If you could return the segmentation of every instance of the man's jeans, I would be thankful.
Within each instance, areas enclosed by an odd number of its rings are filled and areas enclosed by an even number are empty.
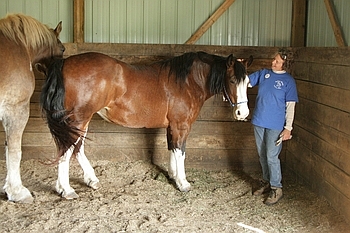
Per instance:
[[[257,148],[259,156],[260,163],[262,168],[263,178],[265,181],[269,181],[271,186],[274,187],[282,188],[281,179],[282,181],[281,167],[279,157],[282,147],[282,142],[276,147],[276,142],[278,139],[281,131],[264,128],[254,125],[254,131]]]

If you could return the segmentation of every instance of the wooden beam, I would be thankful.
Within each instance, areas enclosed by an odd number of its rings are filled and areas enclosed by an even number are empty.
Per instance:
[[[306,7],[307,1],[305,0],[293,0],[292,13],[292,22],[291,43],[291,47],[305,47],[306,29],[305,25],[306,23]]]
[[[74,14],[73,18],[74,24],[73,39],[74,43],[84,43],[84,0],[74,0],[73,10]]]
[[[332,26],[333,30],[338,46],[339,47],[344,47],[346,46],[344,37],[335,11],[333,1],[329,0],[324,0],[329,18]]]
[[[214,13],[210,18],[206,20],[198,30],[184,43],[186,44],[193,44],[210,28],[217,20],[232,4],[236,0],[225,0],[221,5]]]

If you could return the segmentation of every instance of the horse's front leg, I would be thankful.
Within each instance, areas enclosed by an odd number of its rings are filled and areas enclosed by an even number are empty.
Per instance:
[[[60,158],[58,166],[58,178],[56,184],[56,190],[63,198],[70,199],[74,199],[79,197],[69,183],[69,171],[70,159],[73,153],[74,147],[73,145],[71,148],[66,151],[64,155]]]
[[[100,188],[100,184],[98,179],[95,174],[94,170],[87,158],[84,151],[84,145],[85,139],[83,139],[82,144],[80,148],[79,152],[77,155],[77,159],[79,163],[83,170],[84,174],[84,182],[90,187],[94,189],[96,189]]]
[[[190,190],[191,186],[189,182],[188,182],[186,178],[184,160],[185,162],[185,152],[181,152],[183,151],[179,149],[173,149],[170,154],[169,171],[169,175],[176,183],[176,184],[180,191],[184,192],[188,192]]]

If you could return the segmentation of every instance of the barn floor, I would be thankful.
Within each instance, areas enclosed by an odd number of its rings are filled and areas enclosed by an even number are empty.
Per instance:
[[[57,168],[45,166],[34,160],[29,160],[22,163],[22,178],[24,185],[30,189],[35,198],[34,204],[17,204],[7,201],[4,193],[0,193],[0,232],[7,232],[270,232],[315,232],[319,233],[350,232],[350,226],[328,204],[324,199],[320,198],[303,186],[296,184],[289,174],[284,174],[284,197],[276,206],[267,207],[262,202],[264,197],[255,197],[251,195],[252,185],[259,174],[241,174],[231,171],[208,171],[188,169],[187,174],[188,179],[192,185],[192,190],[187,193],[181,193],[167,180],[166,175],[161,169],[147,162],[138,161],[132,162],[113,163],[108,161],[91,161],[102,185],[101,189],[95,191],[85,186],[82,182],[82,171],[75,160],[71,165],[71,184],[80,196],[78,200],[65,200],[60,198],[53,189],[57,174]],[[4,185],[5,173],[5,160],[0,160],[0,183]]]

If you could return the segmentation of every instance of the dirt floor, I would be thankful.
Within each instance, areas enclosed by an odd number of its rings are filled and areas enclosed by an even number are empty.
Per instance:
[[[182,193],[175,188],[172,182],[168,182],[166,170],[143,161],[115,163],[107,161],[91,161],[102,185],[101,189],[95,191],[83,184],[82,171],[75,160],[71,165],[71,184],[80,197],[75,200],[64,200],[55,192],[54,188],[57,175],[57,168],[45,166],[37,161],[31,160],[22,163],[22,179],[25,186],[30,189],[35,199],[33,204],[18,204],[7,201],[5,193],[1,192],[0,197],[0,232],[155,232],[288,232],[315,232],[319,233],[350,232],[350,227],[344,221],[328,204],[324,199],[318,197],[306,188],[297,184],[285,173],[284,178],[284,197],[278,204],[268,207],[263,204],[263,197],[255,197],[251,195],[252,189],[258,174],[248,175],[230,171],[210,171],[187,169],[187,177],[192,186],[192,190],[187,193]],[[4,185],[5,173],[5,161],[0,160],[0,183]]]

